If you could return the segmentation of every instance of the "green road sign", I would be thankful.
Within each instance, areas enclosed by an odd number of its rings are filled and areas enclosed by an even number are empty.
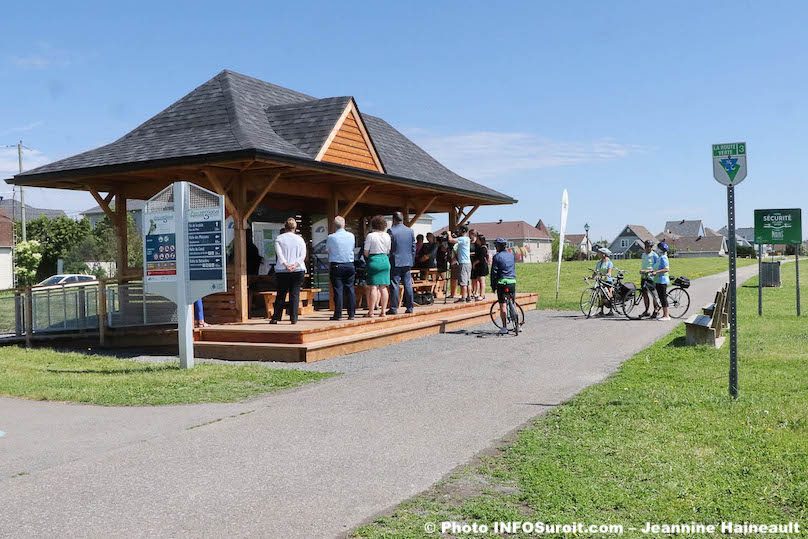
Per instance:
[[[745,142],[734,143],[716,144],[712,145],[714,177],[718,182],[724,185],[737,185],[746,178],[747,174],[746,154],[747,146]]]
[[[762,244],[798,244],[802,242],[801,209],[762,209],[754,211],[755,227],[755,243]]]

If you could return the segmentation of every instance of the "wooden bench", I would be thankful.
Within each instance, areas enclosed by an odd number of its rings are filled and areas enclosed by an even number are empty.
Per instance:
[[[316,288],[301,288],[299,301],[298,312],[299,315],[310,314],[314,312],[314,300],[316,296],[322,289]],[[277,297],[277,291],[266,291],[257,293],[264,299],[265,310],[267,318],[271,318],[273,314],[274,304]]]
[[[702,314],[694,314],[685,321],[687,345],[708,345],[719,349],[723,344],[726,338],[722,335],[728,324],[728,285],[725,284],[720,291],[716,293],[715,301],[702,307]]]

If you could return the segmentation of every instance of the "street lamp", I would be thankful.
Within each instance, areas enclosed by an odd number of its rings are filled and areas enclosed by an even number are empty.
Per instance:
[[[590,227],[587,222],[586,224],[585,222],[584,228],[585,232],[586,250],[587,260],[589,259],[590,253],[589,233]]]

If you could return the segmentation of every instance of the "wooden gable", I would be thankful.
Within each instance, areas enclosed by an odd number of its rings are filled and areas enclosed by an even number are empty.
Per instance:
[[[329,162],[384,173],[384,170],[370,138],[355,106],[352,101],[348,105],[318,154],[315,160]]]

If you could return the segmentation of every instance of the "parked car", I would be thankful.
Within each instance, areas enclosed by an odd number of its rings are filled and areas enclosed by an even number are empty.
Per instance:
[[[57,274],[46,279],[35,285],[34,288],[39,288],[74,285],[88,284],[97,281],[96,277],[92,275],[76,274]]]

